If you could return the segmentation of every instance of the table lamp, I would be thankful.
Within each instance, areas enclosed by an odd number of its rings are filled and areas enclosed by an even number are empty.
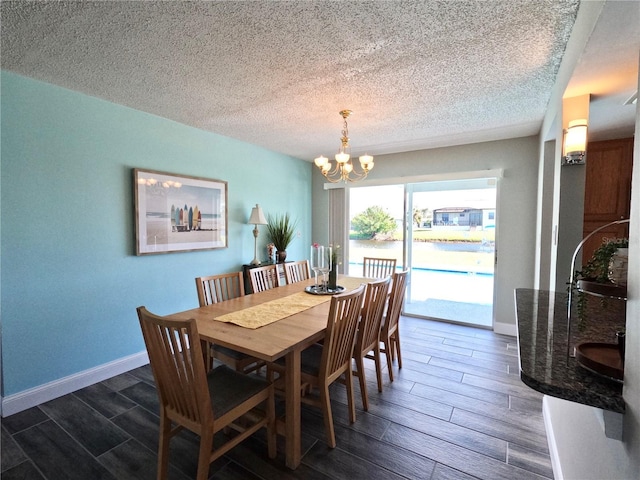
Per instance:
[[[253,232],[254,238],[254,258],[251,263],[251,265],[258,265],[261,263],[257,256],[257,239],[259,234],[258,225],[266,225],[267,223],[265,217],[261,208],[257,203],[252,209],[250,217],[248,224],[253,224],[254,226]]]

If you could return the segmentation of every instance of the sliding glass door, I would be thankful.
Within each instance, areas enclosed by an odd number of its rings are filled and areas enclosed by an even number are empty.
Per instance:
[[[349,195],[349,226],[348,272],[354,276],[362,273],[362,257],[369,256],[397,259],[397,269],[410,268],[410,275],[404,314],[488,327],[492,327],[493,305],[493,286],[495,255],[496,195],[496,179],[475,179],[429,182],[389,186],[351,188]]]
[[[408,288],[404,312],[407,315],[421,316],[488,327],[492,327],[493,305],[493,289],[495,254],[496,192],[495,179],[474,179],[413,184],[406,185],[408,211],[412,212],[412,221],[408,228],[407,263],[411,269],[411,282]]]

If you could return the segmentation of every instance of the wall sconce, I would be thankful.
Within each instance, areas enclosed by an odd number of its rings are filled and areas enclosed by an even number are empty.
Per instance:
[[[585,164],[586,156],[587,134],[587,119],[580,119],[569,122],[568,127],[564,132],[563,151],[563,160],[562,165],[581,165]]]
[[[254,237],[254,258],[251,263],[251,265],[258,265],[261,263],[257,256],[257,239],[259,234],[258,225],[266,225],[267,221],[265,217],[261,208],[257,203],[252,209],[249,221],[246,223],[254,225],[253,233]]]

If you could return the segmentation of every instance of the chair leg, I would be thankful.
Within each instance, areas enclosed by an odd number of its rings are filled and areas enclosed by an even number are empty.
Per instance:
[[[160,425],[159,429],[160,433],[158,452],[158,464],[157,479],[162,480],[166,479],[168,475],[169,457],[169,446],[171,434],[171,421],[161,412]]]
[[[267,414],[270,420],[267,426],[268,457],[272,459],[276,457],[277,453],[277,440],[276,436],[277,432],[276,424],[275,401],[274,397],[276,393],[272,392],[271,396],[267,401]],[[274,387],[270,387],[273,389]]]
[[[211,453],[213,445],[213,431],[206,429],[206,431],[202,431],[200,443],[197,472],[196,480],[207,480],[209,476],[209,471],[211,460]]]
[[[328,385],[321,385],[319,389],[320,395],[321,405],[323,416],[324,423],[325,427],[325,433],[327,438],[327,442],[330,448],[335,448],[336,446],[335,434],[332,416],[329,393],[329,389]]]
[[[356,368],[356,374],[358,378],[361,392],[363,406],[363,410],[368,411],[369,406],[368,402],[368,398],[366,386],[365,370],[364,365],[364,356],[359,355],[355,358]]]
[[[389,339],[385,339],[383,340],[384,346],[384,350],[387,361],[388,372],[390,379],[391,382],[395,381],[394,380],[393,376],[392,363],[392,352],[391,354],[392,344],[390,337]]]
[[[397,351],[398,363],[398,369],[402,368],[402,362],[401,351],[399,334],[399,330],[396,330],[396,331],[393,336],[392,341],[393,342],[395,346],[395,350]]]
[[[382,393],[382,379],[381,354],[379,344],[374,349],[374,360],[375,364],[377,381],[378,391]]]
[[[392,363],[395,362],[396,358],[395,343],[394,345],[393,339],[393,335],[390,335],[388,342]]]
[[[355,400],[353,385],[353,377],[351,367],[346,372],[346,385],[348,401],[349,411],[349,415],[350,423],[354,423],[356,421]],[[366,392],[366,388],[364,391]]]
[[[274,383],[275,379],[275,373],[276,373],[275,369],[274,369],[268,365],[266,367],[266,378],[269,382]]]
[[[203,354],[203,359],[205,363],[205,369],[207,372],[212,370],[214,362],[213,349],[213,344],[212,344],[203,340],[201,342],[201,347]]]

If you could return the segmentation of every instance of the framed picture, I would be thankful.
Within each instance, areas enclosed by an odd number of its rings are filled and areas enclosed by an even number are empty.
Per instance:
[[[136,254],[140,255],[227,248],[227,182],[219,180],[177,175],[170,173],[138,169],[133,169],[134,183],[136,238]]]

